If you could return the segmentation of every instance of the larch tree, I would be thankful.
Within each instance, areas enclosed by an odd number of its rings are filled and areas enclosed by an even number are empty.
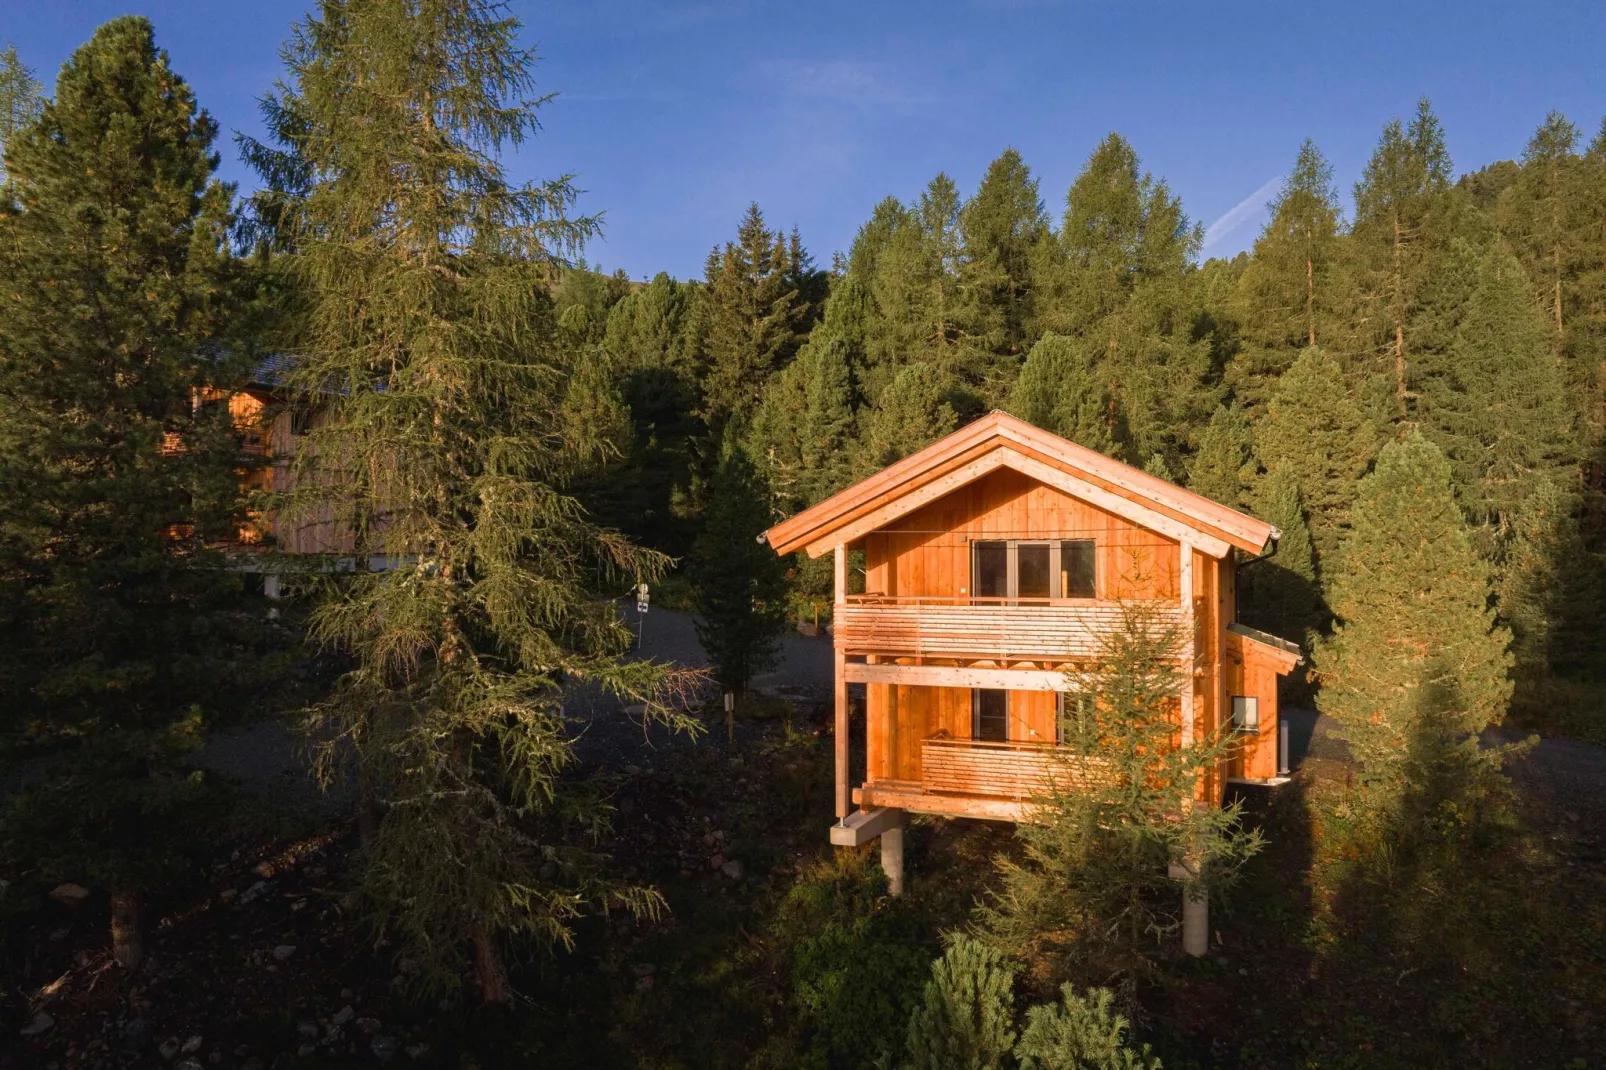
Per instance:
[[[273,673],[271,633],[225,553],[246,520],[241,449],[225,398],[250,369],[249,277],[229,251],[232,189],[213,178],[215,124],[157,46],[148,20],[128,16],[106,23],[63,66],[53,99],[7,145],[9,180],[0,204],[0,498],[0,563],[8,735],[55,755],[52,772],[8,801],[4,835],[44,879],[77,881],[110,894],[114,959],[131,968],[144,956],[142,897],[183,869],[203,834],[209,785],[193,757],[207,727],[265,700]]]
[[[1108,455],[1121,458],[1128,456],[1129,442],[1121,412],[1081,343],[1048,331],[1032,347],[1011,392],[1008,411],[1029,423]]]
[[[36,118],[42,105],[43,86],[34,76],[33,72],[21,61],[15,45],[9,45],[0,55],[0,182],[5,180],[3,157],[6,147],[19,132]]]
[[[1308,511],[1318,573],[1326,584],[1348,521],[1348,511],[1358,481],[1365,472],[1374,452],[1373,430],[1351,393],[1338,362],[1319,349],[1307,349],[1277,382],[1261,419],[1254,427],[1254,447],[1261,466],[1269,471],[1285,465],[1290,471]]]
[[[959,421],[950,399],[955,387],[952,380],[927,363],[914,363],[905,367],[885,389],[865,416],[861,439],[861,473],[868,475],[920,450],[955,430]]]
[[[819,502],[852,482],[856,433],[854,373],[846,341],[818,329],[797,360],[777,374],[767,388],[750,434],[753,455],[765,472],[777,516],[785,516]]]
[[[1230,376],[1240,400],[1253,409],[1263,405],[1271,385],[1305,347],[1334,343],[1328,334],[1338,312],[1335,292],[1341,210],[1332,181],[1332,168],[1310,139],[1306,139],[1277,197],[1268,206],[1271,216],[1255,245],[1235,296],[1246,344],[1234,358]]]
[[[1321,682],[1320,707],[1336,722],[1359,767],[1364,783],[1382,806],[1390,806],[1437,772],[1422,768],[1422,760],[1484,772],[1498,757],[1483,754],[1479,734],[1502,721],[1511,694],[1509,632],[1497,623],[1491,604],[1491,567],[1474,548],[1452,490],[1451,466],[1440,450],[1422,434],[1385,445],[1372,472],[1360,484],[1338,573],[1331,583],[1331,607],[1338,620],[1333,636],[1315,643],[1314,666]]]
[[[1432,211],[1442,204],[1449,189],[1452,168],[1441,125],[1424,97],[1408,126],[1391,119],[1355,187],[1354,238],[1365,262],[1363,269],[1379,307],[1367,317],[1383,326],[1380,348],[1386,353],[1393,372],[1397,413],[1403,419],[1409,408],[1407,327],[1414,310],[1417,291],[1425,275],[1432,235],[1428,232]]]
[[[1563,354],[1567,310],[1582,244],[1587,239],[1586,202],[1581,186],[1585,173],[1575,149],[1581,132],[1559,112],[1552,111],[1525,146],[1520,174],[1497,210],[1503,229],[1532,277],[1535,295],[1550,319],[1552,347],[1558,358]]]
[[[545,947],[568,944],[574,919],[592,907],[655,914],[662,902],[655,892],[613,878],[595,846],[608,808],[561,775],[574,759],[564,697],[579,684],[647,703],[648,715],[684,724],[661,698],[678,677],[651,663],[621,659],[631,637],[598,584],[653,577],[665,561],[591,522],[564,488],[608,446],[567,413],[569,354],[548,293],[558,270],[596,229],[595,219],[571,215],[576,193],[566,178],[519,186],[505,179],[496,155],[536,129],[530,53],[515,44],[519,23],[485,0],[424,0],[403,6],[364,0],[324,0],[282,50],[289,76],[270,103],[269,125],[283,140],[279,147],[247,144],[257,160],[289,159],[306,183],[283,198],[286,260],[306,312],[290,384],[325,410],[297,456],[295,488],[279,503],[287,517],[326,515],[352,533],[354,560],[378,566],[320,577],[311,635],[352,665],[308,720],[326,767],[348,756],[380,819],[358,863],[357,899],[392,943],[418,965],[420,983],[450,991],[470,968],[485,1001],[510,999],[504,949],[517,938]]]

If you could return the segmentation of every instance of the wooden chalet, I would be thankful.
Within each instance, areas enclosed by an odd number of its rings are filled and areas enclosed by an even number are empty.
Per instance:
[[[1218,804],[1230,779],[1274,782],[1280,771],[1277,680],[1300,662],[1298,646],[1236,623],[1237,558],[1272,552],[1279,533],[1270,525],[997,411],[772,528],[763,536],[778,554],[835,555],[835,843],[854,845],[879,837],[895,892],[901,887],[901,827],[904,812],[1017,821],[1029,819],[1033,795],[1041,795],[1057,740],[1065,672],[1099,650],[1100,634],[1120,620],[1125,600],[1149,600],[1183,628],[1192,686],[1179,697],[1182,738],[1192,740],[1231,721],[1242,743],[1205,788],[1206,801]],[[864,685],[864,775],[856,784],[850,776],[850,685]]]

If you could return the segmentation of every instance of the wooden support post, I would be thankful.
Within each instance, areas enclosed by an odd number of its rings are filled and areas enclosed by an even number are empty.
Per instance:
[[[850,731],[845,656],[833,633],[834,653],[834,701],[835,809],[839,820],[846,817],[851,807],[851,786],[849,782],[849,749]],[[845,544],[837,544],[834,549],[834,604],[839,609],[845,605],[847,552]]]
[[[1180,699],[1182,745],[1189,746],[1195,741],[1195,726],[1194,674],[1196,651],[1196,626],[1194,608],[1194,550],[1191,544],[1185,541],[1180,544],[1180,563],[1179,582],[1183,632],[1185,644],[1181,659],[1183,671]]]

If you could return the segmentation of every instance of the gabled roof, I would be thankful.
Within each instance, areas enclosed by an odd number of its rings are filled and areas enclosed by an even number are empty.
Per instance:
[[[1280,534],[1273,526],[996,410],[948,436],[766,531],[765,537],[778,554],[803,550],[816,558],[836,544],[852,541],[999,468],[1010,468],[1170,538],[1187,541],[1211,556],[1223,558],[1235,547],[1259,555]]]

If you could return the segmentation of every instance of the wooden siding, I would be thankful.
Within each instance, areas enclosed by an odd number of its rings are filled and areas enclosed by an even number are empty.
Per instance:
[[[1097,758],[1074,758],[1062,753],[1053,743],[987,742],[934,737],[922,741],[923,784],[925,791],[1028,799],[1049,794],[1056,786],[1101,780],[1109,776],[1110,762]]]
[[[1093,539],[1097,541],[1096,590],[1098,599],[1177,598],[1177,543],[1013,471],[1004,468],[967,485],[865,537],[866,594],[958,598],[969,595],[971,541],[989,539]]]

